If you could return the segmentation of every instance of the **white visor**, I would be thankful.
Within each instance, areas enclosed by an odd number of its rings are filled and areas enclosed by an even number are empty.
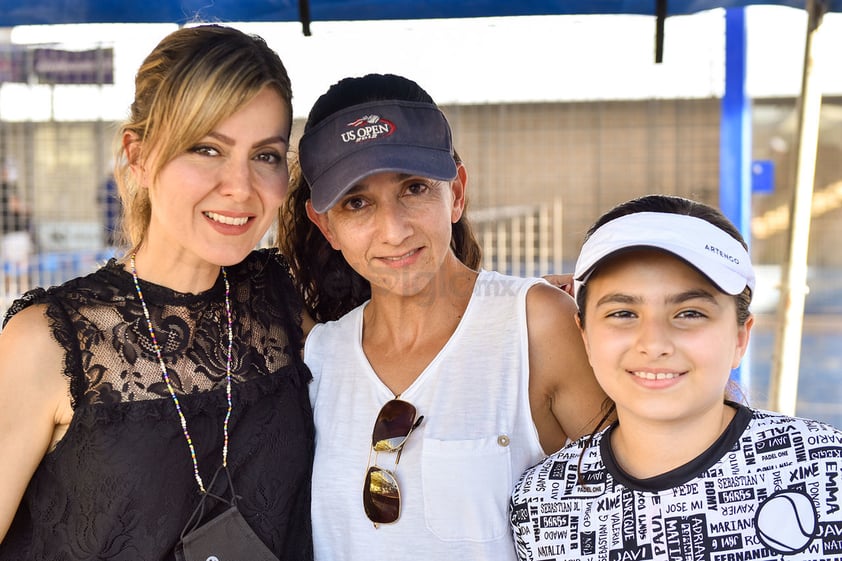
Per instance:
[[[602,260],[618,251],[634,248],[656,248],[673,254],[698,270],[725,293],[733,295],[739,294],[748,286],[754,293],[755,283],[755,274],[749,255],[740,242],[724,231],[703,219],[681,214],[655,212],[641,212],[619,217],[598,228],[583,245],[574,270],[574,287],[577,292]]]

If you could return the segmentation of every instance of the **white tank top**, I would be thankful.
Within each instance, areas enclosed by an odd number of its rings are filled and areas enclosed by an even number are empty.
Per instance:
[[[337,321],[314,327],[305,345],[305,360],[314,374],[310,389],[316,424],[316,447],[313,477],[312,512],[316,561],[420,559],[471,561],[515,560],[515,554],[507,513],[511,489],[521,473],[544,457],[531,415],[528,394],[528,345],[525,302],[528,289],[542,279],[523,279],[484,271],[479,274],[469,305],[453,336],[401,397],[415,405],[424,422],[411,435],[403,450],[396,473],[401,493],[401,518],[395,523],[375,528],[364,513],[362,495],[374,421],[382,405],[394,396],[372,369],[361,347],[364,304]],[[378,466],[393,469],[395,454],[379,454]]]

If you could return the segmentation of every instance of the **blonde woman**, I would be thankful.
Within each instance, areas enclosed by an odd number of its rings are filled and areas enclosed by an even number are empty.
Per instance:
[[[129,242],[125,257],[59,287],[32,290],[11,308],[0,341],[0,560],[101,559],[135,561],[186,559],[306,560],[312,556],[309,483],[313,448],[312,416],[307,394],[308,371],[300,359],[302,311],[285,263],[274,251],[252,251],[275,218],[288,186],[287,154],[291,122],[291,87],[281,59],[261,39],[227,27],[209,25],[177,30],[162,40],[139,68],[130,116],[120,130],[116,175],[125,211],[123,222]]]

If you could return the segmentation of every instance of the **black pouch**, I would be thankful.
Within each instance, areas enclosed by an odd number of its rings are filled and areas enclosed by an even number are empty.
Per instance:
[[[276,557],[254,532],[236,507],[236,497],[227,467],[222,466],[217,471],[201,500],[181,534],[181,539],[174,550],[177,561],[280,561]],[[208,497],[229,504],[229,508],[219,515],[204,523],[202,521]],[[230,501],[209,492],[213,487],[217,477],[222,469],[226,474],[231,495]]]

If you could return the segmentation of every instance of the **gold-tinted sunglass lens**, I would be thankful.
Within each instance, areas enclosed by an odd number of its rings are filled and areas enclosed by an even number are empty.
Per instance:
[[[363,501],[366,514],[372,522],[386,524],[394,522],[400,517],[400,494],[396,478],[390,471],[374,466],[369,469],[365,480]]]
[[[404,443],[412,429],[417,409],[411,404],[405,401],[395,399],[386,403],[381,410],[375,422],[372,437],[372,446],[376,452],[392,451],[397,450]]]

